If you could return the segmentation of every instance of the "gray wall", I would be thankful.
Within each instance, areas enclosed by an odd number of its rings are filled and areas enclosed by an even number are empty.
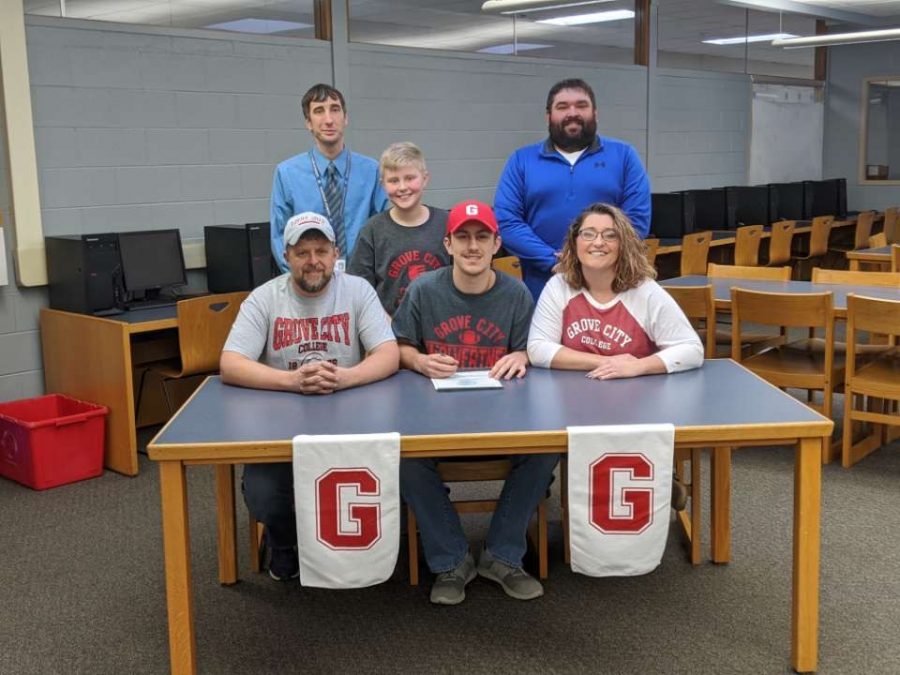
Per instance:
[[[73,233],[179,227],[185,239],[202,238],[203,225],[266,220],[273,164],[306,142],[297,93],[314,83],[331,79],[329,44],[310,40],[263,39],[218,33],[205,33],[148,28],[140,32],[124,32],[120,26],[90,22],[64,22],[28,17],[27,39],[44,228],[45,234]]]
[[[38,309],[46,304],[46,290],[42,288],[20,288],[15,285],[12,255],[11,215],[5,127],[2,102],[0,97],[0,121],[4,121],[0,133],[0,215],[3,225],[3,234],[6,250],[6,269],[10,283],[0,287],[0,401],[12,400],[43,394],[43,373],[41,369],[40,343],[38,329]]]
[[[274,164],[308,146],[309,138],[300,118],[299,94],[316,81],[331,81],[331,45],[314,41],[28,17],[27,32],[42,210],[46,235],[179,226],[185,240],[201,238],[203,225],[265,220]],[[355,150],[377,156],[390,141],[412,139],[423,147],[433,175],[428,202],[443,207],[468,196],[491,201],[496,180],[511,150],[545,136],[544,99],[551,84],[564,77],[583,76],[597,89],[601,133],[633,142],[649,167],[654,191],[745,183],[750,93],[747,75],[657,71],[649,88],[645,67],[488,56],[351,44],[339,59],[349,65],[349,138]],[[37,310],[47,301],[44,289],[19,289],[11,285],[0,290],[0,401],[42,392]],[[0,209],[8,209],[4,182],[0,192]]]
[[[894,180],[900,180],[900,89],[895,88],[889,93],[887,111],[887,122],[884,139],[887,150],[888,164],[890,168],[890,173],[889,177]]]
[[[749,135],[749,117],[752,93],[750,77],[742,74],[682,71],[658,69],[652,82],[650,108],[651,141],[650,164],[653,192],[662,192],[746,184],[747,178]]]
[[[825,178],[846,177],[848,186],[848,207],[852,209],[879,209],[900,204],[900,185],[859,184],[861,101],[863,79],[867,77],[900,75],[900,41],[869,44],[838,46],[829,49],[828,75],[825,106],[825,127],[823,157],[823,173]]]

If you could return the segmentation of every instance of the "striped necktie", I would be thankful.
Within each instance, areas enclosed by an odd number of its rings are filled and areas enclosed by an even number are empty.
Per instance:
[[[342,256],[346,257],[346,239],[344,225],[344,193],[338,171],[333,161],[328,166],[325,172],[325,187],[324,192],[329,214],[330,222],[335,233],[336,243]]]

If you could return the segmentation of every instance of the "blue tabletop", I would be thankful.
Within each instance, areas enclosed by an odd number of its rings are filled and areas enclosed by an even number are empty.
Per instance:
[[[870,254],[876,254],[881,255],[890,256],[891,252],[891,246],[883,246],[885,247],[880,247],[861,249],[853,251],[851,253]]]
[[[698,275],[673,278],[660,281],[661,286],[692,286],[712,284],[716,300],[730,301],[730,288],[735,287],[757,291],[787,293],[797,293],[832,292],[835,309],[846,310],[846,296],[850,293],[871,297],[900,301],[900,287],[896,288],[839,284],[816,284],[806,281],[771,281],[722,278],[712,278]]]
[[[583,373],[533,368],[523,380],[504,382],[503,390],[436,392],[428,378],[403,370],[387,380],[323,397],[240,388],[223,384],[218,377],[209,378],[198,392],[159,435],[151,445],[285,441],[300,433],[315,434],[398,432],[403,436],[546,431],[561,431],[571,425],[671,423],[678,427],[822,422],[827,420],[795,399],[768,384],[729,359],[708,361],[701,369],[675,374],[606,381],[588,380]]]

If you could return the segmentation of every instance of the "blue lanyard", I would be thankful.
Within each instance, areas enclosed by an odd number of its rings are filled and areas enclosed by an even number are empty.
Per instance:
[[[328,218],[331,221],[333,217],[331,210],[325,195],[324,187],[322,177],[313,152],[310,150],[308,154],[313,172],[316,179],[318,189]],[[348,148],[343,181],[343,191],[341,209],[341,215],[343,218],[345,211],[351,167],[351,153]]]

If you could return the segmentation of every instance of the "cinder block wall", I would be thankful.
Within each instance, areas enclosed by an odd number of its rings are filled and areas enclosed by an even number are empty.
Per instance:
[[[659,70],[653,79],[650,108],[651,148],[651,172],[654,192],[709,188],[745,184],[747,179],[752,91],[751,79],[744,74]]]

